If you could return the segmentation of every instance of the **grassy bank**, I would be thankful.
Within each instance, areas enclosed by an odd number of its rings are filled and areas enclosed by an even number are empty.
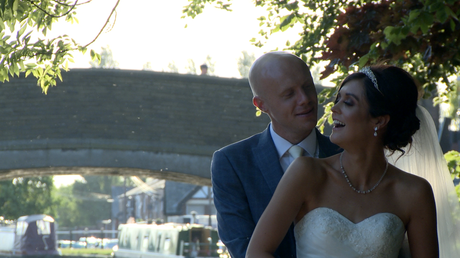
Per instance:
[[[63,256],[85,256],[92,255],[111,256],[112,252],[112,249],[107,249],[87,248],[89,249],[81,248],[77,249],[69,248],[60,248],[60,252],[61,251]]]

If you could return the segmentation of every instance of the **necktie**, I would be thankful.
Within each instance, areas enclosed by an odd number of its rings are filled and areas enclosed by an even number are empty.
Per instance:
[[[294,146],[291,146],[289,150],[288,150],[290,154],[294,159],[303,155],[304,151],[305,150],[301,147],[297,145],[292,145]]]

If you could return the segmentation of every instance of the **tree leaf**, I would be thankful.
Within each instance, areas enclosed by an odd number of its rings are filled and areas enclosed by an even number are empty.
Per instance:
[[[363,56],[359,59],[359,66],[360,68],[364,67],[367,63],[369,59],[369,53]]]
[[[410,11],[409,15],[409,19],[408,22],[411,23],[415,21],[419,16],[421,12],[421,10],[419,9],[414,10]]]
[[[14,0],[13,3],[12,9],[14,13],[16,13],[18,8],[19,0]]]
[[[21,26],[23,27],[18,31],[17,36],[18,39],[23,35],[27,27],[27,25],[23,25],[25,26]]]

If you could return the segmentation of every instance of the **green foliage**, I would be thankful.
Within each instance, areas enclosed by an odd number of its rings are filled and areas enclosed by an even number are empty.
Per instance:
[[[173,73],[178,73],[179,70],[177,66],[174,61],[173,61],[169,63],[168,66],[169,71]]]
[[[141,70],[152,70],[152,66],[151,62],[145,62],[147,63],[143,64],[143,69]]]
[[[204,63],[208,66],[208,69],[207,74],[210,75],[214,75],[215,71],[215,67],[216,63],[213,61],[211,56],[207,54],[206,59]]]
[[[446,153],[445,152],[444,156],[447,162],[450,173],[451,173],[452,179],[456,179],[459,180],[460,178],[460,153],[456,151],[450,151]],[[459,196],[459,201],[460,199],[460,184],[456,186],[457,195]]]
[[[121,177],[109,176],[85,176],[83,182],[76,181],[74,184],[58,188],[54,195],[56,206],[57,220],[61,228],[89,227],[96,226],[99,221],[111,218],[111,193],[111,187],[124,185]]]
[[[72,227],[78,226],[79,222],[76,215],[78,212],[76,202],[74,202],[72,190],[74,185],[70,185],[68,186],[62,186],[54,191],[53,194],[54,203],[56,204],[56,212],[57,216],[55,218],[60,227]]]
[[[118,179],[117,177],[101,176],[84,176],[86,182],[81,182],[77,181],[74,183],[72,191],[74,196],[78,196],[81,198],[73,201],[76,202],[77,210],[88,212],[80,213],[78,215],[78,226],[91,226],[96,225],[97,221],[100,220],[111,218],[111,203],[107,201],[108,199],[103,197],[106,196],[111,197],[111,180]]]
[[[197,74],[197,71],[195,63],[192,59],[188,59],[188,64],[185,68],[188,74]]]
[[[57,79],[62,80],[61,73],[61,69],[68,71],[68,62],[73,62],[72,55],[72,51],[79,51],[85,53],[89,44],[84,46],[80,45],[68,36],[64,35],[51,39],[42,39],[52,27],[53,23],[58,21],[61,18],[69,22],[79,22],[76,18],[77,1],[60,0],[62,1],[48,0],[35,1],[31,0],[26,1],[20,0],[0,0],[0,81],[4,82],[9,80],[10,77],[19,76],[22,71],[27,76],[31,74],[37,78],[37,82],[41,89],[46,94],[50,86],[55,86]],[[99,58],[92,50],[91,55],[93,60]]]
[[[107,47],[102,47],[101,50],[100,54],[95,52],[91,49],[91,54],[92,60],[90,64],[92,68],[113,69],[118,68],[119,65],[117,61],[113,58],[113,54],[112,51],[109,46],[105,46]]]
[[[30,178],[16,178],[12,180],[0,181],[0,214],[7,219],[16,219],[21,216],[36,214],[45,214],[55,217],[54,207],[54,203],[51,196],[54,189],[52,177],[32,177]]]
[[[324,78],[336,70],[340,65],[353,70],[368,64],[383,63],[392,64],[402,67],[411,73],[422,85],[425,90],[425,98],[435,93],[437,83],[441,82],[448,86],[447,93],[451,90],[455,81],[451,76],[456,75],[460,64],[460,45],[458,41],[460,37],[460,26],[456,13],[460,13],[460,1],[418,1],[383,1],[379,3],[372,3],[365,0],[362,6],[358,3],[349,5],[337,18],[337,26],[330,37],[326,42],[326,48],[321,58],[330,62],[328,67],[323,73]],[[435,97],[435,103],[439,103],[440,99]]]
[[[226,3],[224,3],[224,1],[208,0],[189,0],[189,5],[185,6],[183,10],[183,12],[186,16],[194,18],[199,14],[203,12],[204,7],[208,4],[213,5],[217,8],[226,10],[231,11],[230,6],[232,4]],[[230,0],[225,1],[228,2],[230,2]],[[184,18],[185,16],[181,17]]]
[[[334,123],[333,122],[332,117],[332,113],[331,109],[334,103],[332,102],[330,102],[324,105],[324,115],[318,120],[317,124],[320,131],[323,132],[325,126],[327,121],[330,124]]]
[[[255,60],[255,58],[254,54],[250,54],[246,51],[242,51],[242,58],[241,55],[238,59],[238,70],[240,74],[243,78],[248,78],[250,68],[252,64]]]

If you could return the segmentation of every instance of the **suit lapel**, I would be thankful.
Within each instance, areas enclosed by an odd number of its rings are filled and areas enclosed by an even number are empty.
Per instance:
[[[279,160],[278,154],[272,139],[268,127],[260,136],[258,145],[253,148],[253,154],[255,158],[256,164],[260,171],[268,186],[273,194],[283,174],[283,172]]]
[[[323,135],[318,131],[320,130],[315,129],[317,135],[317,139],[319,148],[319,158],[323,158],[331,156],[340,152],[341,148],[334,144],[330,142],[329,137]]]

